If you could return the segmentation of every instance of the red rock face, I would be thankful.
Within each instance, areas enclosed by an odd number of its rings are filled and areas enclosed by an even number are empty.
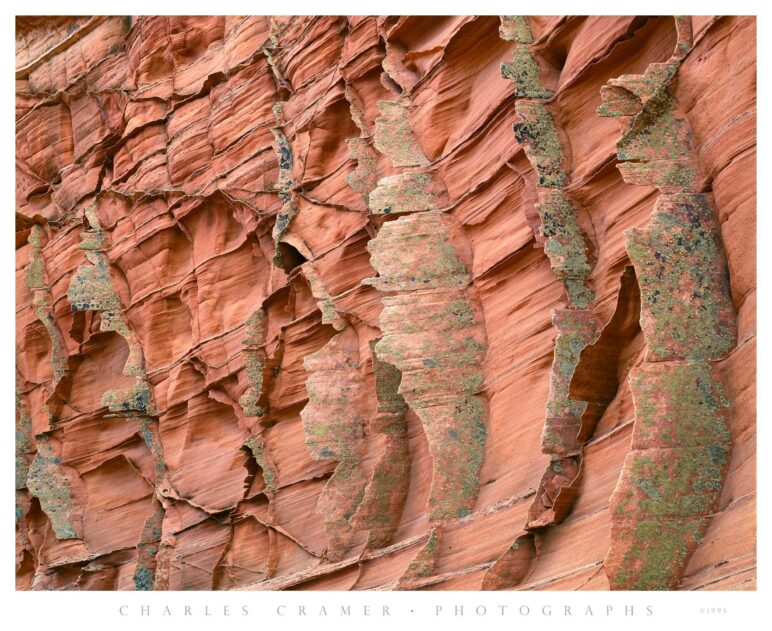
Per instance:
[[[45,17],[17,19],[17,266],[16,572],[18,589],[204,590],[219,589],[755,589],[755,20],[747,17],[214,17]]]

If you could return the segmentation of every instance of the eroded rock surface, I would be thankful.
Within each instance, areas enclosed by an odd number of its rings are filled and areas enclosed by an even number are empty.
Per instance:
[[[202,590],[223,589],[755,589],[755,22],[750,17],[341,17],[70,17],[17,18],[16,183],[16,572],[18,589]]]

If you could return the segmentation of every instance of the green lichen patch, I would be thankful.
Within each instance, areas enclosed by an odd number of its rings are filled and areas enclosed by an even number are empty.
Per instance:
[[[333,298],[328,291],[320,274],[313,262],[306,262],[302,267],[304,275],[310,286],[313,297],[316,299],[322,316],[322,322],[325,324],[331,324],[337,331],[341,331],[347,326],[346,322],[337,312],[334,305]]]
[[[706,532],[708,517],[717,510],[731,449],[727,418],[728,404],[707,360],[721,359],[736,343],[736,321],[728,280],[728,271],[718,225],[706,195],[694,192],[700,187],[691,131],[685,118],[679,112],[673,89],[680,61],[692,47],[691,18],[676,18],[678,41],[674,54],[667,63],[651,64],[643,75],[627,75],[610,81],[600,92],[605,104],[597,111],[603,116],[626,116],[626,131],[616,146],[619,159],[634,161],[619,167],[626,182],[657,187],[664,193],[657,199],[651,224],[644,230],[634,229],[627,232],[627,250],[635,268],[641,292],[641,328],[646,339],[648,363],[632,374],[630,381],[636,413],[632,444],[611,502],[612,526],[611,546],[604,564],[612,589],[671,589],[676,587],[690,557]]]
[[[101,311],[111,311],[118,312],[121,307],[118,296],[112,287],[106,260],[101,260],[95,265],[83,265],[78,268],[71,280],[67,295],[73,311],[84,311],[88,310]]]
[[[250,451],[261,470],[266,489],[270,492],[275,492],[278,487],[278,472],[262,437],[256,436],[249,436],[243,443]]]
[[[155,571],[150,568],[142,559],[138,563],[133,576],[133,580],[135,591],[152,591],[155,578]]]
[[[464,517],[470,513],[474,505],[479,487],[478,474],[483,461],[487,435],[486,414],[483,402],[477,397],[466,397],[441,405],[414,408],[423,424],[433,462],[433,476],[428,502],[429,520],[440,520]]]
[[[346,328],[315,353],[306,356],[303,363],[308,375],[306,383],[308,402],[301,412],[307,447],[313,459],[338,461],[338,465],[322,491],[316,509],[324,518],[328,542],[327,558],[333,561],[340,560],[348,548],[355,529],[354,517],[363,499],[368,481],[362,463],[365,420],[362,416],[363,379],[359,369],[357,334],[350,328]]]
[[[434,573],[441,547],[441,533],[439,529],[435,527],[431,531],[429,538],[417,553],[402,576],[399,580],[397,588],[410,588],[410,584],[416,580],[430,576]]]
[[[410,483],[410,454],[406,433],[401,435],[397,434],[390,434],[383,454],[376,466],[365,490],[364,496],[356,515],[357,527],[369,530],[367,548],[372,549],[386,547],[399,526]]]
[[[72,277],[68,289],[68,300],[73,311],[83,311],[90,310],[115,314],[113,320],[118,320],[121,307],[119,296],[112,286],[109,270],[109,258],[101,251],[104,244],[104,234],[99,223],[96,211],[96,207],[92,205],[85,210],[85,216],[90,227],[81,234],[82,240],[80,246],[84,253],[87,263],[80,266]],[[102,330],[117,330],[122,333],[120,323],[116,322],[112,328],[103,323]]]
[[[266,326],[266,313],[262,308],[256,310],[245,323],[245,333],[242,344],[246,347],[243,351],[244,364],[248,387],[246,391],[238,401],[246,416],[260,417],[265,413],[260,403],[263,398],[263,388],[265,368],[265,350],[261,347],[265,344]]]
[[[677,160],[658,160],[650,162],[631,162],[621,163],[617,165],[625,183],[643,186],[652,186],[658,188],[661,192],[668,193],[688,192],[697,190],[698,184],[698,172],[697,165],[689,158],[684,158]]]
[[[378,101],[378,107],[381,114],[375,120],[375,137],[374,142],[376,149],[388,157],[394,167],[423,167],[428,166],[429,162],[420,147],[410,126],[408,106],[400,102]]]
[[[401,374],[398,368],[380,358],[376,350],[376,341],[371,341],[370,345],[373,355],[373,368],[375,379],[376,413],[370,422],[370,432],[385,434],[388,440],[365,489],[364,496],[355,516],[355,528],[369,530],[367,549],[376,549],[386,546],[399,525],[410,482],[410,455],[405,416],[408,406],[399,391]]]
[[[713,367],[707,362],[675,363],[651,363],[631,373],[630,384],[636,411],[636,421],[632,445],[636,449],[657,448],[681,448],[717,445],[725,447],[731,442],[728,425],[729,401],[725,398],[722,387],[713,374]]]
[[[613,524],[611,536],[614,543],[604,563],[612,589],[623,590],[670,590],[675,588],[691,555],[701,541],[707,526],[707,520],[703,518],[689,519],[653,518],[655,519],[631,520]]]
[[[501,63],[501,74],[503,78],[511,80],[514,87],[514,94],[516,98],[548,99],[553,96],[553,92],[547,89],[542,85],[539,66],[536,60],[526,45],[518,45],[515,49],[512,63]]]
[[[395,296],[386,297],[380,323],[383,336],[374,347],[378,360],[395,368],[389,384],[398,386],[398,392],[421,419],[432,456],[432,484],[427,505],[430,520],[435,521],[465,517],[474,508],[479,486],[478,474],[483,460],[487,433],[485,404],[476,394],[482,390],[483,378],[481,367],[486,351],[484,331],[478,324],[466,289],[470,277],[450,240],[449,231],[439,212],[430,210],[400,217],[383,225],[377,237],[368,244],[372,264],[380,276],[363,281],[382,291],[400,292]],[[375,202],[389,205],[398,212],[419,211],[430,202],[422,196],[430,182],[428,176],[414,175],[381,181],[386,186]],[[400,469],[400,476],[394,479],[390,473],[391,492],[381,496],[385,509],[404,489],[402,477],[406,470]],[[408,207],[401,197],[407,189],[411,203],[420,198],[421,204]],[[375,480],[370,486],[373,502],[379,494]],[[384,514],[368,507],[369,513],[363,511],[363,517]],[[396,440],[393,449],[400,448]]]
[[[688,53],[692,50],[693,44],[693,28],[691,16],[674,16],[677,34],[677,43],[673,54],[673,58],[679,60],[683,60]]]
[[[166,469],[162,443],[160,437],[158,420],[142,416],[139,420],[139,431],[146,445],[150,451],[154,462],[156,475],[156,484],[165,477]]]
[[[133,387],[126,391],[116,390],[111,390],[105,393],[102,398],[102,406],[107,407],[112,413],[134,413],[142,415],[153,415],[155,412],[152,400],[152,394],[148,382],[141,377]]]
[[[355,360],[353,351],[346,347],[341,337],[345,332],[335,337],[319,351],[304,358],[304,365],[308,374],[305,386],[310,400],[301,412],[306,439],[306,445],[314,458],[324,460],[343,460],[353,452],[355,444],[364,436],[364,420],[359,411],[363,390],[362,378],[358,369],[353,366]]]
[[[430,328],[420,331],[404,333],[398,328],[387,328],[382,321],[383,336],[376,347],[378,353],[397,367],[402,373],[399,391],[412,407],[426,407],[440,403],[456,400],[458,396],[477,394],[482,390],[483,376],[481,368],[487,348],[481,330],[476,327],[468,327],[453,331],[437,331]]]
[[[403,334],[413,333],[427,330],[438,331],[448,331],[468,328],[475,324],[475,315],[464,288],[452,290],[442,289],[432,293],[422,292],[418,301],[412,293],[383,297],[384,309],[381,314],[382,329],[386,331],[398,331]]]
[[[259,308],[250,316],[245,324],[245,333],[241,343],[245,346],[260,346],[265,343],[266,327],[266,323],[267,315],[264,309]]]
[[[513,41],[525,44],[529,44],[533,41],[531,32],[525,16],[500,16],[500,20],[499,35],[501,39],[508,41]]]
[[[593,292],[584,283],[591,270],[587,253],[587,241],[577,219],[577,210],[562,191],[553,190],[542,193],[536,206],[541,222],[540,233],[545,239],[545,252],[555,273],[564,283],[570,306],[579,309],[587,309],[594,296]]]
[[[416,323],[407,316],[414,309],[420,310],[424,299],[431,305],[425,311],[441,312],[436,303],[438,295],[431,294],[411,294],[412,301],[404,299],[393,305],[394,312],[380,322],[384,335],[375,347],[379,357],[395,366],[402,373],[398,390],[422,421],[432,457],[432,485],[428,502],[430,518],[439,519],[462,517],[472,509],[477,494],[478,474],[483,458],[486,433],[484,405],[480,399],[471,395],[481,390],[483,373],[480,368],[485,356],[485,345],[475,324],[466,323],[456,330],[443,326],[434,327],[431,318],[420,320],[424,330],[416,330]],[[461,301],[465,296],[461,293],[445,297],[448,302]],[[402,306],[407,310],[399,317]],[[402,330],[407,322],[407,332]]]
[[[675,101],[671,98],[650,101],[636,118],[632,128],[624,134],[617,144],[617,155],[620,160],[654,161],[661,160],[678,160],[689,156],[693,148],[690,129],[685,119],[677,114]]]
[[[588,405],[586,401],[569,398],[570,384],[579,361],[580,354],[586,347],[595,342],[600,334],[600,327],[592,311],[584,309],[566,309],[553,311],[553,325],[559,330],[555,342],[553,361],[550,376],[550,389],[546,407],[546,416],[541,438],[541,448],[543,453],[563,455],[577,452],[580,448],[578,437],[581,426],[581,418]]]
[[[630,380],[636,414],[631,450],[627,455],[619,482],[610,502],[612,517],[612,541],[607,566],[612,586],[619,589],[670,589],[675,586],[692,552],[701,541],[707,527],[707,520],[718,508],[731,450],[727,416],[728,404],[708,362],[677,363],[661,362],[646,365],[632,374]]]
[[[352,455],[341,460],[320,495],[316,510],[324,516],[328,544],[326,555],[329,560],[334,562],[342,559],[349,546],[356,527],[354,518],[364,498],[367,481],[359,458]]]
[[[68,358],[68,353],[65,344],[63,335],[51,307],[45,309],[36,309],[36,314],[46,329],[52,344],[51,351],[51,365],[54,379],[54,383],[58,383],[67,372]]]
[[[45,265],[41,247],[42,241],[43,229],[38,223],[32,226],[28,242],[31,246],[28,265],[25,271],[25,281],[28,288],[32,291],[39,289],[47,288]]]
[[[33,304],[35,315],[45,328],[51,342],[51,355],[50,362],[54,378],[54,383],[58,383],[67,371],[67,361],[68,353],[63,336],[53,309],[51,294],[47,282],[42,246],[43,229],[38,223],[32,226],[28,241],[31,247],[29,263],[25,271],[25,281],[28,288],[33,293]]]
[[[377,351],[377,344],[379,340],[372,340],[370,345],[373,356],[373,369],[375,380],[375,389],[377,409],[376,416],[370,424],[371,431],[378,433],[386,433],[396,436],[405,436],[407,431],[404,416],[407,411],[407,405],[403,397],[399,392],[402,374],[394,365],[383,359]]]
[[[731,447],[727,416],[728,404],[717,381],[713,378],[711,366],[706,362],[686,364],[652,364],[632,375],[631,383],[636,409],[636,420],[631,451],[613,501],[626,511],[632,509],[641,514],[664,516],[690,517],[712,513],[718,504]]]
[[[625,91],[637,99],[643,109],[652,102],[665,100],[671,96],[671,88],[680,66],[678,61],[670,61],[662,63],[651,63],[642,74],[628,74],[615,78],[610,79],[604,87],[614,88],[618,91]]]
[[[29,541],[27,530],[22,523],[23,519],[30,509],[30,501],[29,494],[22,489],[20,489],[15,491],[15,524],[20,527],[17,532],[19,537],[19,541],[22,545],[26,546]]]
[[[438,210],[402,216],[396,220],[384,224],[377,237],[368,243],[368,250],[371,254],[371,263],[379,274],[376,278],[364,279],[361,283],[371,285],[381,291],[425,290],[468,286],[469,275],[464,264],[458,256],[450,239],[450,233]]]
[[[53,531],[58,539],[67,539],[80,538],[80,514],[73,500],[72,488],[73,478],[76,474],[69,468],[61,464],[61,459],[56,450],[53,443],[42,434],[38,439],[38,452],[29,468],[26,481],[26,485],[32,495],[38,498],[42,510],[49,518]]]
[[[348,139],[349,155],[352,159],[357,161],[357,168],[352,172],[345,176],[344,181],[353,189],[361,195],[366,203],[369,203],[369,196],[371,192],[377,185],[377,155],[366,139],[361,138]]]
[[[297,214],[298,208],[293,190],[294,182],[293,177],[294,159],[291,145],[281,127],[275,127],[270,129],[276,140],[273,144],[279,168],[279,174],[275,185],[275,189],[283,203],[281,210],[277,213],[272,232],[275,248],[273,264],[289,272],[292,262],[286,259],[283,249],[280,245],[285,234],[288,230],[292,221]],[[275,104],[279,106],[277,117],[281,116],[281,109],[280,104]]]
[[[277,214],[273,228],[272,235],[276,248],[273,259],[274,265],[288,272],[293,261],[287,260],[280,245],[286,232],[287,232],[292,221],[298,212],[298,207],[296,202],[291,193],[287,193],[287,198],[281,209]]]
[[[482,363],[485,357],[486,345],[483,330],[476,322],[469,298],[457,279],[448,290],[440,290],[447,283],[440,274],[433,274],[434,282],[423,283],[415,282],[421,277],[411,269],[406,283],[402,281],[407,273],[399,270],[401,252],[403,265],[412,263],[400,239],[391,238],[392,234],[418,234],[422,237],[411,242],[429,258],[436,252],[430,240],[437,232],[437,227],[446,230],[435,213],[411,215],[385,225],[371,249],[382,287],[398,288],[405,293],[385,299],[380,325],[383,335],[375,347],[377,356],[400,372],[399,392],[422,421],[432,456],[432,486],[428,503],[430,519],[461,518],[470,512],[477,496],[479,468],[482,462],[486,437],[485,410],[482,400],[475,396],[483,388]],[[448,260],[458,261],[450,243],[445,242],[449,248]],[[400,274],[400,282],[392,282],[396,274]],[[412,233],[409,227],[418,225],[423,231],[413,228]],[[404,221],[404,226],[389,227]],[[463,269],[462,265],[451,270]]]
[[[600,91],[604,102],[597,112],[602,116],[633,116],[632,122],[617,144],[617,154],[620,160],[648,161],[663,160],[675,160],[689,156],[692,151],[691,133],[687,121],[677,113],[677,104],[673,92],[673,86],[680,62],[674,60],[661,64],[650,64],[643,75],[625,75],[617,79],[613,79]]]
[[[282,128],[278,127],[273,127],[271,131],[275,138],[274,147],[279,168],[279,175],[275,186],[280,196],[285,202],[289,200],[291,189],[293,185],[293,154],[291,145]]]
[[[705,446],[639,450],[633,451],[625,464],[625,468],[614,496],[614,506],[622,506],[626,514],[632,512],[640,516],[692,517],[709,514],[718,504],[729,454],[729,444],[715,444]]]
[[[101,233],[102,229],[99,219],[96,204],[91,204],[84,209],[84,215],[90,229]]]
[[[246,416],[260,417],[265,414],[265,410],[259,403],[261,396],[259,391],[253,388],[248,388],[244,395],[239,399],[239,403]]]
[[[658,360],[681,358],[690,360],[717,359],[725,355],[736,343],[736,319],[729,286],[727,265],[719,230],[711,207],[704,194],[672,194],[658,197],[651,225],[644,231],[633,229],[627,232],[627,251],[635,267],[641,290],[642,304],[641,326],[648,344],[650,356]]]
[[[81,238],[80,249],[87,251],[100,251],[103,249],[105,242],[105,237],[104,232],[100,229],[91,229],[80,233]]]
[[[411,212],[418,212],[435,209],[437,205],[433,193],[427,188],[431,181],[430,176],[424,173],[412,172],[387,177],[380,180],[377,187],[371,193],[369,197],[369,206],[372,213],[377,214],[391,214]]]
[[[262,392],[264,376],[265,362],[262,352],[249,349],[245,349],[244,354],[245,369],[247,376],[248,387],[245,393],[238,401],[246,416],[260,417],[264,414],[264,410],[259,404],[262,397]]]
[[[562,279],[568,300],[570,305],[578,309],[586,309],[591,305],[595,298],[595,293],[586,283],[584,279],[566,277]]]
[[[20,490],[26,487],[26,481],[30,465],[34,457],[35,450],[32,438],[32,422],[25,396],[21,395],[17,387],[16,404],[15,458],[15,489]]]
[[[561,188],[567,184],[567,176],[562,166],[563,158],[563,153],[558,133],[551,115],[544,104],[538,101],[531,101],[521,100],[516,103],[516,112],[522,120],[513,126],[517,142],[522,146],[529,161],[537,172],[539,186],[547,188]]]
[[[602,102],[596,111],[598,115],[605,117],[613,117],[632,116],[637,114],[642,110],[643,106],[642,101],[630,91],[619,86],[606,84],[601,89],[601,96]]]
[[[165,513],[163,506],[159,502],[154,501],[155,510],[153,514],[146,519],[137,547],[138,559],[133,579],[135,591],[152,591],[154,587],[156,564],[156,559],[160,545],[163,521]]]
[[[555,344],[552,368],[550,376],[550,389],[546,411],[548,417],[564,418],[571,417],[580,418],[587,405],[584,401],[569,400],[569,387],[581,353],[585,347],[595,342],[600,332],[600,327],[593,313],[588,310],[565,309],[553,311],[553,323],[559,331]]]

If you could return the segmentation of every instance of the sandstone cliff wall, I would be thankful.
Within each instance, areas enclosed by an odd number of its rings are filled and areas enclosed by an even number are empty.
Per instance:
[[[83,17],[18,18],[16,35],[17,197],[16,575],[18,589],[755,589],[755,19],[746,17]]]

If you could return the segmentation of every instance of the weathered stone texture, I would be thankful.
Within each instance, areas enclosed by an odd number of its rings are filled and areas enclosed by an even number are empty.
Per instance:
[[[18,17],[16,39],[16,577],[18,589],[192,590],[197,589],[755,589],[755,19],[748,17],[444,17]]]

